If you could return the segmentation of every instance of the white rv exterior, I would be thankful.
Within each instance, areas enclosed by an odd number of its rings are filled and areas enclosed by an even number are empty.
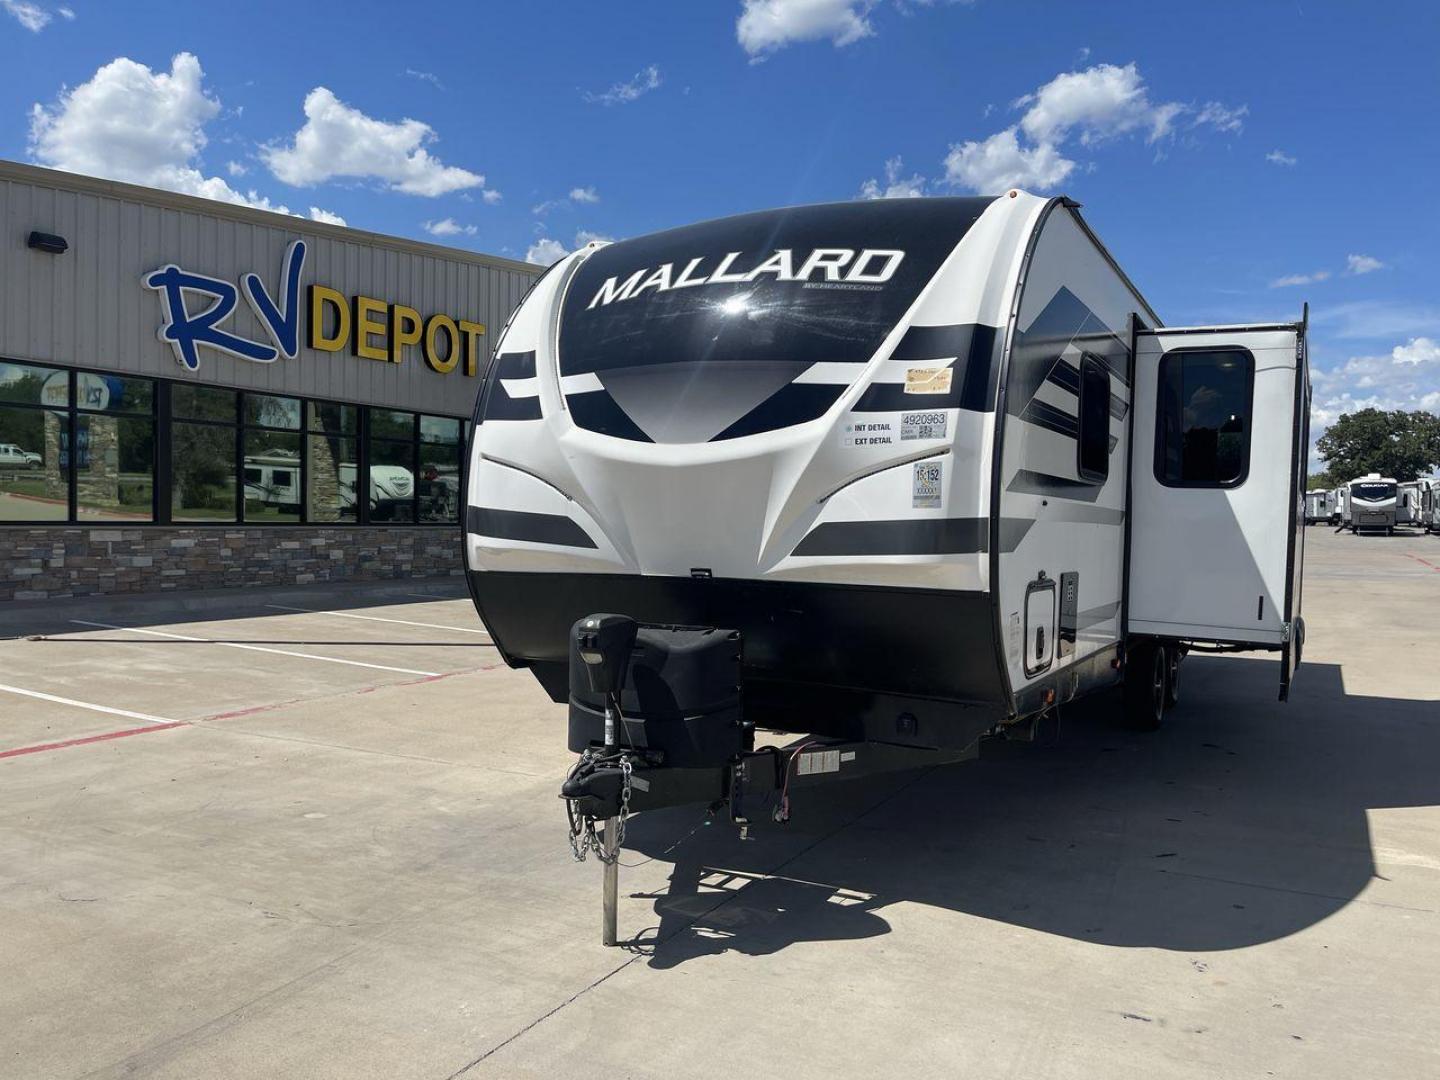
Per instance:
[[[1346,522],[1356,534],[1362,531],[1384,531],[1387,535],[1393,533],[1397,518],[1398,484],[1394,478],[1384,477],[1377,473],[1372,473],[1352,480],[1348,486]]]
[[[1409,525],[1420,523],[1422,481],[1401,482],[1397,486],[1396,524]]]
[[[1309,397],[1304,324],[1166,328],[1080,217],[1076,203],[1012,191],[998,198],[862,201],[749,214],[574,252],[539,281],[505,328],[472,425],[465,545],[469,582],[478,611],[508,663],[531,668],[556,700],[564,700],[569,627],[590,612],[624,612],[643,622],[735,628],[743,636],[745,710],[760,726],[915,746],[955,747],[1135,673],[1149,699],[1173,695],[1177,661],[1192,641],[1280,652],[1282,698],[1299,659],[1304,467]]]
[[[1327,522],[1331,519],[1333,510],[1332,504],[1333,496],[1331,491],[1324,489],[1318,489],[1307,492],[1305,496],[1305,514],[1306,524],[1313,524],[1321,522]]]
[[[1420,505],[1417,523],[1428,533],[1440,531],[1440,477],[1421,478],[1418,482],[1419,487]]]

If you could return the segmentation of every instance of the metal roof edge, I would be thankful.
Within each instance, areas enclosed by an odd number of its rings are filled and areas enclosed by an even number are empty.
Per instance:
[[[228,218],[253,224],[309,233],[333,239],[365,244],[497,269],[539,276],[546,268],[531,263],[402,237],[316,221],[306,218],[123,182],[88,176],[40,166],[0,159],[0,180],[16,181],[72,191],[146,203],[164,208]]]

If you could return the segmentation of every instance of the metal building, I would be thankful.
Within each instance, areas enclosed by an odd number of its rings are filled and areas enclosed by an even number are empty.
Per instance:
[[[495,335],[541,270],[533,265],[239,206],[0,161],[0,459],[0,599],[398,576],[459,575],[464,435]]]

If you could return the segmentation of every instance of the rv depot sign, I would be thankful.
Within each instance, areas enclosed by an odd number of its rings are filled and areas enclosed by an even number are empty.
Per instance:
[[[172,346],[178,362],[189,371],[198,371],[202,347],[260,364],[297,357],[301,340],[300,285],[307,253],[306,242],[298,239],[287,247],[275,296],[259,276],[252,272],[243,274],[238,287],[229,281],[190,271],[172,263],[143,275],[142,284],[158,293],[164,318],[157,337]],[[356,358],[398,364],[404,362],[407,349],[416,350],[430,370],[446,375],[463,366],[464,376],[477,376],[486,326],[437,312],[424,318],[416,308],[361,295],[348,296],[332,288],[312,283],[306,290],[306,348],[327,352],[349,351]],[[267,340],[255,341],[221,328],[234,311],[242,294],[262,326]],[[210,298],[209,305],[194,301],[195,296]]]

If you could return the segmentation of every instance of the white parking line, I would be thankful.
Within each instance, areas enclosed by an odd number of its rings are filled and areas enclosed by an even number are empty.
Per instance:
[[[330,616],[411,626],[449,631],[466,632],[488,636],[488,632],[482,629],[448,626],[423,622],[372,616],[322,609],[312,609],[282,605],[266,604],[267,608],[286,611],[322,614]]]
[[[116,630],[121,630],[184,641],[201,642],[239,649],[283,655],[345,665],[413,675],[434,677],[441,673],[382,665],[243,643],[220,641],[141,628],[72,619],[71,624]]]
[[[1,691],[92,711],[137,720],[148,723],[172,725],[178,722],[146,714],[94,704],[4,684],[0,684]]]

